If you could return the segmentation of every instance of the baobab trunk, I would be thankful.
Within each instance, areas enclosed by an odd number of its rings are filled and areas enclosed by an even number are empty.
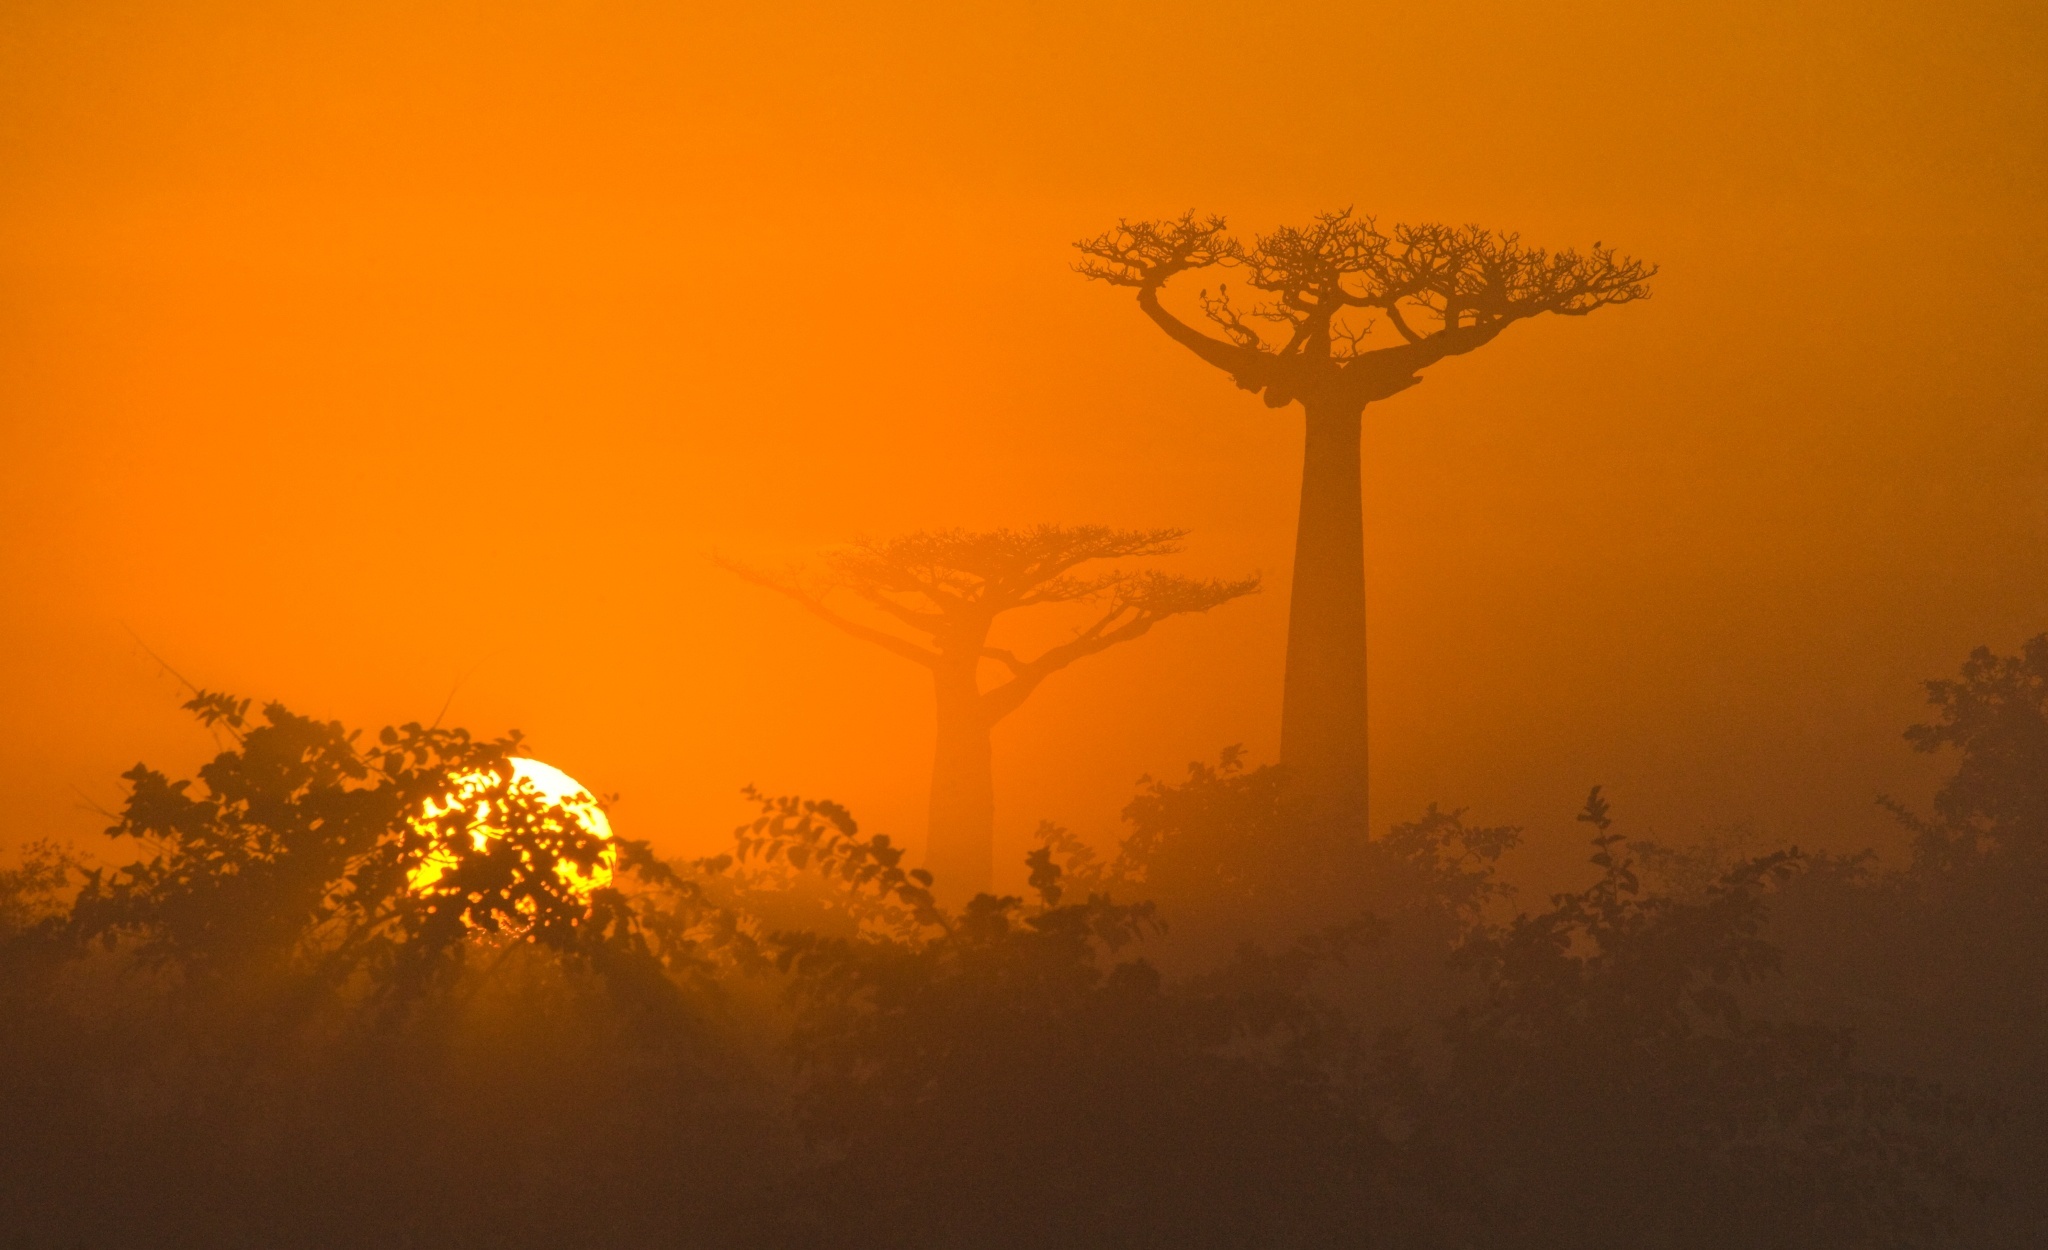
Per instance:
[[[978,653],[969,664],[947,663],[935,670],[936,740],[929,804],[927,867],[934,875],[936,889],[944,899],[959,901],[991,887],[993,871],[993,804],[991,726],[977,682]]]
[[[1281,735],[1281,760],[1291,778],[1291,788],[1309,816],[1352,826],[1363,836],[1367,826],[1367,721],[1365,588],[1360,449],[1362,410],[1306,405],[1306,438],[1288,632]]]

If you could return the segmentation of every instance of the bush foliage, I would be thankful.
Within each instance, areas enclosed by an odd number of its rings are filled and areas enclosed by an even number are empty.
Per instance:
[[[1144,781],[1113,854],[1048,825],[1027,861],[1029,891],[944,907],[901,848],[830,802],[766,796],[725,855],[667,863],[642,842],[600,840],[511,779],[518,742],[408,724],[375,735],[209,693],[189,707],[232,742],[189,781],[137,766],[113,828],[117,868],[38,843],[0,875],[0,1202],[6,1245],[1625,1247],[2024,1245],[2048,1213],[2025,1191],[2048,1121],[2040,895],[2048,870],[2048,638],[2012,658],[1975,654],[1958,678],[1930,685],[1937,720],[1908,736],[1960,761],[1927,817],[1894,805],[1916,840],[1903,867],[1784,850],[1678,874],[1676,852],[1624,840],[1598,787],[1588,796],[1589,884],[1519,908],[1498,869],[1519,834],[1436,808],[1372,841],[1348,839],[1290,810],[1284,775],[1228,752],[1176,782]],[[493,838],[471,838],[476,811],[446,803],[463,778],[491,777]],[[605,854],[617,862],[607,885],[576,889],[561,864],[587,874]],[[428,886],[410,884],[436,849],[455,861]]]

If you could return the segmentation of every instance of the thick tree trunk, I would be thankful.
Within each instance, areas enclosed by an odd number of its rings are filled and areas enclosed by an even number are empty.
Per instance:
[[[1352,825],[1362,836],[1367,828],[1367,737],[1366,630],[1361,475],[1361,409],[1309,405],[1297,540],[1291,592],[1281,735],[1281,760],[1292,778],[1291,789],[1307,811],[1320,819]]]
[[[983,707],[977,679],[978,654],[968,665],[944,664],[934,673],[937,700],[936,743],[931,783],[926,867],[935,876],[935,889],[944,900],[957,903],[991,887],[993,871],[993,800],[990,723]]]

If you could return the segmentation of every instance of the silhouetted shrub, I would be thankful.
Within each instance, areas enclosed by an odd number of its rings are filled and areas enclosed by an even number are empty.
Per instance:
[[[1860,1070],[1840,1030],[1758,1019],[1744,1011],[1741,990],[1778,972],[1781,953],[1761,937],[1768,891],[1796,872],[1798,853],[1783,852],[1739,864],[1695,898],[1646,893],[1596,787],[1580,819],[1595,825],[1597,881],[1584,891],[1556,896],[1550,909],[1475,934],[1459,955],[1481,972],[1484,997],[1448,1023],[1450,1061],[1425,1124],[1446,1170],[1471,1179],[1463,1198],[1487,1244],[1502,1246],[1902,1246],[1934,1243],[1954,1225],[1964,1187],[1957,1150],[1965,1110],[1930,1088]]]
[[[41,846],[0,875],[0,1193],[7,1243],[28,1246],[1174,1246],[1626,1247],[2024,1245],[2036,1208],[2010,1184],[2041,1150],[2039,853],[2048,643],[2013,662],[1975,656],[1962,681],[1934,687],[1944,720],[1914,741],[1964,752],[1907,869],[1781,851],[1646,888],[1596,789],[1581,817],[1596,827],[1593,883],[1516,914],[1496,865],[1518,834],[1436,808],[1374,840],[1291,811],[1282,774],[1228,753],[1176,784],[1146,782],[1113,858],[1050,826],[1029,858],[1030,899],[984,895],[949,910],[900,848],[834,803],[763,797],[729,854],[669,865],[628,840],[606,844],[509,780],[516,742],[406,725],[365,743],[341,726],[207,694],[191,707],[234,740],[189,783],[138,766],[113,835],[140,857],[107,870]],[[1894,1073],[1974,1078],[1999,1115],[1859,1062],[1852,1024]],[[477,783],[492,794],[491,838],[447,796]],[[585,874],[603,858],[616,871],[601,888],[572,888],[564,863]],[[2007,1194],[1973,1211],[1977,1180],[2004,1172]],[[453,851],[430,882],[419,864]]]
[[[9,1238],[26,1245],[733,1244],[755,1178],[782,1166],[775,1111],[728,1030],[688,935],[692,893],[639,845],[621,844],[618,885],[579,897],[556,865],[596,863],[594,838],[507,781],[503,762],[516,740],[477,744],[460,732],[404,726],[363,747],[354,733],[271,706],[251,722],[246,704],[203,694],[191,706],[236,739],[189,783],[138,766],[114,834],[146,849],[131,866],[86,872],[67,910],[51,905],[66,876],[45,857],[1,880],[9,1010],[0,1023],[0,1204]],[[498,776],[486,844],[467,837],[474,810],[423,823],[425,803],[478,769]],[[456,862],[429,888],[407,882],[432,847],[452,848]]]

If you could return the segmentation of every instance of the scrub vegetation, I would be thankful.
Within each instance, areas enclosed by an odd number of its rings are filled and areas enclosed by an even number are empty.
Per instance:
[[[621,838],[610,884],[579,895],[557,865],[591,866],[603,847],[508,788],[483,846],[417,815],[459,775],[509,774],[518,742],[408,724],[367,738],[340,725],[207,693],[190,702],[227,748],[188,781],[136,767],[104,855],[36,845],[0,876],[0,1202],[7,1245],[1629,1247],[2029,1245],[2048,1214],[2035,1185],[2048,1132],[2048,1004],[2034,971],[2048,945],[2048,636],[2007,658],[1979,651],[1954,679],[1930,683],[1933,717],[1907,737],[1955,764],[1930,813],[1894,808],[1914,835],[1911,862],[1664,846],[1637,839],[1597,786],[1579,812],[1590,858],[1584,886],[1535,903],[1515,895],[1498,866],[1519,835],[1436,807],[1369,840],[1302,813],[1283,769],[1229,752],[1136,794],[1114,848],[1042,827],[1023,897],[980,893],[955,907],[898,844],[832,802],[766,795],[724,854],[677,863]],[[455,846],[458,862],[422,888],[408,876],[435,846]]]

